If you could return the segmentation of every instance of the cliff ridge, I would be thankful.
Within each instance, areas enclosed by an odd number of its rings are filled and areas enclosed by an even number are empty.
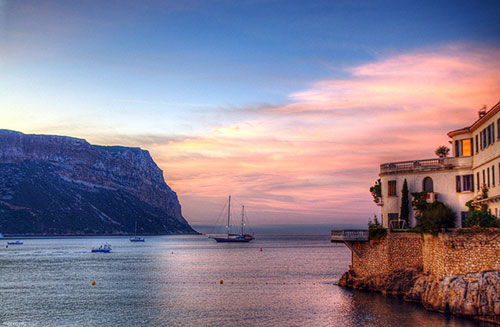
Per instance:
[[[145,234],[175,234],[196,233],[189,225],[182,215],[181,208],[176,194],[165,182],[162,171],[153,160],[148,151],[133,147],[91,145],[86,140],[64,136],[42,135],[28,135],[18,132],[0,129],[0,231],[4,234],[31,234],[35,235],[68,234],[133,234],[136,220],[139,232]]]

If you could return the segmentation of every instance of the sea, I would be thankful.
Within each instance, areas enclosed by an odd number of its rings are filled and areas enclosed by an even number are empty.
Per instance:
[[[131,243],[127,237],[82,237],[21,239],[25,244],[6,246],[7,240],[0,238],[0,326],[325,326],[354,327],[363,326],[433,326],[492,326],[466,319],[427,311],[419,304],[406,302],[398,297],[340,288],[336,284],[351,262],[351,253],[344,245],[330,243],[328,236],[288,236],[259,235],[250,243],[218,243],[204,236],[148,236],[145,243]],[[112,246],[112,253],[90,253],[91,249],[107,242]]]

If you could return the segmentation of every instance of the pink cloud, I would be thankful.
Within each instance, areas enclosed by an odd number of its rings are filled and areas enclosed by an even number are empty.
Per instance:
[[[447,131],[472,124],[477,116],[476,112],[484,103],[490,107],[500,100],[500,50],[495,48],[461,45],[389,56],[376,61],[347,69],[351,78],[328,79],[315,82],[307,89],[290,94],[290,103],[279,106],[263,106],[247,114],[253,118],[243,119],[231,125],[214,127],[208,134],[200,132],[197,136],[180,138],[162,137],[138,137],[138,145],[150,149],[156,161],[165,172],[166,180],[179,194],[185,215],[190,222],[196,224],[209,224],[214,222],[228,193],[246,205],[252,214],[254,223],[354,223],[362,225],[379,210],[372,202],[368,189],[378,177],[379,164],[390,161],[432,158],[435,147],[448,144]]]

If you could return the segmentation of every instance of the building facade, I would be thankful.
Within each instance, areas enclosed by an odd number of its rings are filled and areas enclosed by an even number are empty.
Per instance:
[[[452,131],[447,134],[450,138],[453,150],[452,157],[385,163],[380,166],[380,174],[382,194],[380,203],[383,227],[398,227],[400,223],[399,217],[401,209],[403,183],[407,181],[410,195],[408,201],[412,201],[411,193],[424,192],[428,202],[432,202],[438,200],[454,210],[457,215],[457,227],[461,227],[468,210],[466,202],[473,200],[473,205],[486,205],[491,212],[498,217],[500,209],[500,102],[488,110],[480,110],[478,120],[468,127]],[[410,226],[416,225],[414,212],[410,204]]]

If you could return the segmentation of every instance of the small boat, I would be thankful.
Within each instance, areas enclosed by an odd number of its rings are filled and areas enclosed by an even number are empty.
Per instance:
[[[92,248],[91,252],[95,253],[97,252],[106,253],[110,253],[111,251],[111,245],[106,243],[105,244],[100,246],[97,248]]]
[[[131,237],[130,240],[132,242],[145,242],[145,238],[143,237],[137,236],[137,222],[136,220],[135,229],[135,236]]]
[[[253,235],[248,234],[244,234],[244,225],[245,227],[244,218],[244,206],[242,206],[242,214],[241,229],[241,233],[239,234],[230,233],[230,216],[231,200],[231,196],[229,196],[228,209],[228,214],[227,227],[226,225],[227,231],[227,235],[224,237],[214,237],[215,241],[220,243],[227,242],[249,242],[254,239]]]
[[[18,240],[19,241],[11,242],[7,242],[8,245],[21,245],[24,243],[22,242]]]

